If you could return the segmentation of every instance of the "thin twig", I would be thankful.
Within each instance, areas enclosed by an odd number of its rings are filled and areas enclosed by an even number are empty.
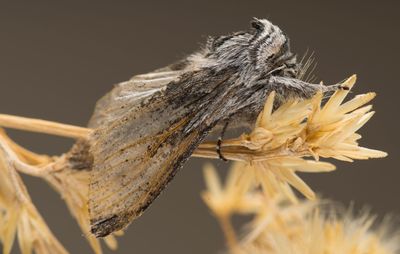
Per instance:
[[[45,165],[47,166],[43,168],[37,167],[39,166],[30,165],[26,163],[19,159],[18,155],[15,152],[10,146],[7,142],[4,136],[0,136],[0,155],[10,163],[14,168],[23,173],[34,176],[42,176],[50,171],[52,171],[51,167],[48,166],[52,164]]]
[[[69,254],[57,239],[56,239],[47,226],[45,222],[32,202],[26,187],[17,171],[28,173],[33,175],[37,174],[38,167],[29,165],[21,161],[10,146],[6,139],[6,135],[0,135],[0,159],[2,162],[0,169],[4,171],[6,179],[0,179],[8,183],[2,191],[6,191],[0,194],[5,194],[12,198],[11,200],[18,211],[13,210],[8,207],[2,212],[16,213],[18,217],[16,221],[19,225],[13,225],[18,231],[18,235],[21,251],[25,253],[30,253],[32,249],[36,253],[38,253],[45,249],[49,251],[52,246],[51,253]],[[13,241],[5,243],[12,247]],[[20,233],[21,230],[26,231]],[[29,234],[29,238],[25,237]]]
[[[43,120],[9,115],[0,114],[0,126],[54,135],[66,137],[88,139],[90,134],[93,132],[93,129]],[[240,137],[237,138],[225,140],[221,145],[222,152],[228,160],[239,161],[262,161],[272,159],[281,158],[289,156],[295,156],[299,157],[309,155],[309,153],[303,152],[298,152],[294,153],[288,150],[274,150],[262,152],[246,148],[246,141]],[[216,150],[217,143],[214,141],[208,141],[199,145],[199,146],[192,155],[194,157],[214,159],[218,159],[219,156]],[[20,151],[30,160],[39,158],[37,154],[33,154],[29,151],[12,142],[7,136],[3,136],[14,151]],[[46,169],[38,170],[40,171],[34,170],[26,165],[20,165],[21,171],[32,175],[43,174],[44,171],[50,171],[54,169],[49,164]],[[41,158],[41,162],[50,162],[48,157]]]
[[[16,129],[35,132],[43,133],[60,136],[74,138],[87,138],[91,132],[91,129],[76,126],[49,121],[45,120],[21,117],[12,115],[0,114],[0,126]]]
[[[49,155],[38,154],[25,148],[21,146],[15,142],[8,136],[4,130],[0,128],[0,136],[10,147],[18,156],[22,161],[29,164],[30,165],[44,165],[49,163],[53,160],[52,159]]]
[[[229,215],[222,215],[217,217],[223,232],[226,240],[227,246],[231,251],[231,253],[235,253],[235,251],[238,245],[238,243],[234,228],[230,220],[230,219]]]
[[[258,150],[251,150],[244,147],[239,146],[235,147],[227,147],[220,152],[229,160],[238,161],[244,161],[246,162],[251,161],[255,162],[260,161],[265,161],[273,159],[277,159],[289,157],[297,157],[312,156],[309,152],[305,150],[301,150],[293,152],[289,149],[280,149],[264,151]],[[214,159],[218,159],[219,155],[215,149],[208,146],[204,147],[201,143],[198,148],[192,155],[194,157]]]

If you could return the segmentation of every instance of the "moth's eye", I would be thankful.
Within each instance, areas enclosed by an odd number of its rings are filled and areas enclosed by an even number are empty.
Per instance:
[[[263,30],[264,26],[264,25],[261,21],[257,19],[253,19],[251,22],[251,26],[255,29],[259,31],[262,30]]]

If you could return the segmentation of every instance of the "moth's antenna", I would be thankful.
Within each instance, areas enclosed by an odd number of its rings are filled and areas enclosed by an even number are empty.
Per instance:
[[[316,83],[317,79],[316,75],[313,74],[310,78],[306,80],[306,82],[311,83]]]
[[[309,58],[308,56],[309,52],[309,48],[307,48],[305,53],[303,55],[299,63],[299,73],[297,77],[298,79],[302,80],[308,68],[306,63],[308,62]],[[307,57],[307,61],[306,59]]]
[[[298,79],[302,80],[307,82],[310,81],[310,76],[312,80],[313,79],[315,78],[312,76],[311,75],[314,70],[315,70],[316,66],[317,65],[313,56],[314,56],[314,52],[308,53],[310,52],[309,49],[307,49],[299,63],[300,67],[298,77]]]
[[[317,64],[317,62],[315,62],[314,57],[311,61],[310,59],[310,65],[307,70],[306,73],[307,71],[306,78],[305,76],[304,81],[311,83],[313,79],[316,79],[316,77],[313,73],[316,68]]]
[[[299,63],[300,66],[303,66],[303,63],[305,59],[309,52],[309,48],[307,48],[305,53],[303,55]]]

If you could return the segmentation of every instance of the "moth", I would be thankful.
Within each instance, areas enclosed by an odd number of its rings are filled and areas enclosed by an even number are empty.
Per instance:
[[[89,125],[96,130],[90,139],[90,153],[93,159],[89,190],[89,208],[91,231],[96,237],[104,237],[115,231],[125,228],[129,223],[142,214],[172,179],[196,148],[210,132],[230,121],[235,127],[253,123],[261,110],[268,94],[272,91],[276,92],[277,104],[291,98],[309,98],[318,91],[327,92],[337,89],[339,85],[327,86],[305,82],[299,79],[301,68],[294,54],[290,50],[289,39],[278,27],[264,19],[253,19],[249,30],[228,35],[210,38],[204,48],[176,63],[149,73],[135,76],[130,80],[116,85],[111,91],[98,101]]]

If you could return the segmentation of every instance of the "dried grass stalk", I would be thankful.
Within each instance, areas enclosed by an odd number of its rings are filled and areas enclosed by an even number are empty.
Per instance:
[[[52,185],[65,201],[71,213],[78,223],[81,229],[95,253],[98,254],[102,253],[101,246],[99,240],[89,233],[89,217],[87,205],[87,198],[89,175],[89,171],[84,169],[80,170],[73,170],[68,159],[68,155],[63,155],[59,157],[52,157],[36,154],[22,147],[15,143],[0,129],[0,239],[3,245],[3,254],[10,253],[12,247],[16,236],[22,253],[27,254],[34,252],[39,254],[54,253],[68,253],[51,232],[32,202],[25,186],[18,173],[19,172],[42,178]],[[105,243],[112,249],[117,249],[117,243],[115,237],[112,235],[104,239]],[[114,235],[121,235],[123,232],[119,232]]]
[[[10,148],[4,139],[0,139],[0,238],[3,244],[3,253],[6,254],[10,253],[12,248],[15,237],[17,234],[20,249],[23,254],[28,254],[34,251],[37,253],[45,254],[58,253],[62,254],[67,252],[64,248],[54,236],[46,224],[33,204],[26,189],[26,188],[16,170],[15,161],[19,160],[16,154]]]

